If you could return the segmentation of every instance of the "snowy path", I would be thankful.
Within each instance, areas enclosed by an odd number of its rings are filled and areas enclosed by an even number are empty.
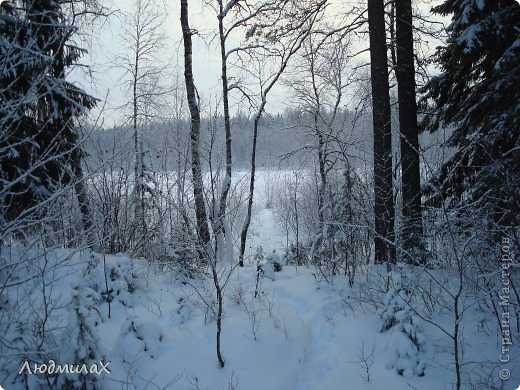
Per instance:
[[[179,379],[172,389],[228,389],[230,383],[237,383],[237,389],[252,390],[304,390],[383,389],[395,390],[414,388],[423,390],[452,388],[433,367],[424,378],[404,378],[386,367],[388,334],[379,332],[381,322],[377,313],[359,308],[352,310],[357,304],[347,295],[351,293],[345,278],[339,278],[334,286],[316,284],[313,268],[284,266],[282,271],[274,274],[275,280],[261,279],[260,298],[254,298],[255,284],[255,273],[251,264],[235,270],[225,291],[222,336],[222,351],[226,364],[222,369],[218,366],[215,354],[215,322],[193,287],[174,281],[171,274],[148,274],[147,279],[137,283],[140,287],[129,297],[128,304],[122,305],[115,301],[112,308],[113,318],[101,325],[101,338],[112,363],[113,372],[106,388],[120,388],[130,377],[137,388],[143,388],[152,383],[161,388],[174,378]],[[272,209],[264,209],[255,214],[252,226],[250,247],[262,246],[266,254],[275,249],[280,255],[285,239],[284,232],[277,222]],[[359,361],[360,349],[363,344],[368,352],[373,348],[375,360],[370,372],[370,381],[366,381],[366,373]],[[208,301],[214,294],[210,283],[199,287],[199,293]],[[256,334],[252,330],[252,312],[256,318]],[[126,260],[120,257],[107,256],[110,262]]]
[[[262,246],[264,253],[271,253],[274,249],[280,256],[285,245],[286,237],[285,233],[276,218],[276,214],[274,209],[262,209],[254,216],[250,227],[248,248],[254,253],[255,248]]]
[[[332,323],[338,314],[335,310],[326,310],[326,299],[309,299],[309,287],[313,291],[311,278],[306,278],[302,280],[287,280],[282,286],[277,289],[278,304],[283,307],[287,307],[295,315],[295,321],[301,325],[307,334],[307,341],[301,345],[302,351],[301,362],[301,373],[298,377],[298,381],[294,385],[294,389],[314,389],[326,380],[337,365],[339,350],[334,339],[334,328]],[[326,316],[331,322],[327,322]]]
[[[336,291],[317,291],[314,278],[311,270],[301,267],[297,270],[289,266],[290,276],[285,271],[276,275],[277,279],[275,283],[264,282],[264,286],[272,296],[280,311],[280,315],[290,322],[299,336],[297,369],[298,373],[296,382],[292,384],[291,389],[305,390],[324,389],[323,385],[333,375],[335,370],[345,371],[346,367],[344,348],[351,347],[356,337],[355,333],[350,333],[349,337],[337,337],[335,324],[345,318],[345,309]],[[271,253],[274,249],[279,255],[284,247],[286,238],[283,229],[277,221],[275,211],[271,209],[261,209],[253,220],[251,232],[250,245],[251,249],[262,245],[265,253]],[[342,361],[343,367],[337,363]]]

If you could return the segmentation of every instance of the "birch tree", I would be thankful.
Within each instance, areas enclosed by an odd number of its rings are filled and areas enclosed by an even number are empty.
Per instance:
[[[143,128],[151,119],[153,105],[158,103],[158,99],[166,94],[167,90],[161,80],[164,75],[164,66],[160,66],[161,60],[160,55],[164,45],[165,38],[162,28],[164,20],[164,11],[153,0],[135,0],[131,11],[123,15],[123,30],[122,37],[125,54],[119,57],[127,77],[124,84],[131,93],[131,101],[125,105],[131,110],[130,119],[133,132],[134,160],[134,181],[133,198],[134,220],[133,239],[136,253],[142,253],[144,244],[149,240],[152,233],[149,228],[149,222],[147,216],[147,209],[152,207],[156,201],[155,186],[152,177],[148,174],[144,160],[145,153],[142,134]]]
[[[197,228],[197,234],[202,245],[207,245],[211,239],[208,224],[208,220],[205,203],[203,188],[202,171],[199,151],[200,137],[200,127],[201,123],[198,93],[195,86],[192,61],[193,57],[192,42],[192,36],[196,32],[190,28],[188,13],[188,0],[181,0],[181,16],[180,18],[182,30],[184,47],[184,73],[187,96],[188,105],[191,117],[191,154],[192,176]]]

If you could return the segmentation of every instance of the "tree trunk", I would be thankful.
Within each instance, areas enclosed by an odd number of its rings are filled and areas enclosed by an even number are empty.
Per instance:
[[[143,227],[141,223],[145,211],[141,207],[142,193],[143,187],[140,162],[139,147],[138,120],[138,101],[137,92],[139,69],[139,41],[137,41],[137,46],[135,52],[135,57],[134,70],[132,84],[132,124],[133,130],[134,152],[135,159],[134,170],[134,198],[133,202],[134,210],[134,227],[133,232],[135,244],[134,251],[136,251],[141,244],[141,240],[143,239]]]
[[[396,39],[397,63],[396,74],[398,85],[399,119],[401,147],[402,190],[403,206],[403,215],[402,230],[403,248],[408,251],[416,252],[414,248],[420,249],[421,238],[423,234],[421,210],[419,149],[417,119],[417,107],[415,91],[415,73],[413,47],[412,14],[411,0],[396,0]]]
[[[324,213],[325,199],[325,193],[327,185],[327,179],[325,167],[326,161],[325,141],[322,133],[319,129],[318,120],[318,114],[316,111],[314,114],[314,121],[315,131],[317,135],[318,139],[318,156],[319,164],[320,182],[320,186],[318,190],[318,209],[319,225],[321,231],[324,227],[325,217]]]
[[[384,14],[384,4],[382,0],[368,0],[368,11],[371,65],[371,76],[374,143],[374,191],[375,197],[374,201],[375,227],[375,263],[387,262],[395,263],[394,231],[394,213],[392,175],[391,131],[389,90],[387,60],[387,53]]]
[[[215,243],[215,252],[218,252],[219,235],[222,236],[226,243],[231,241],[231,232],[226,231],[227,224],[225,218],[226,218],[227,200],[231,186],[232,166],[232,141],[230,124],[229,105],[229,92],[227,72],[226,37],[224,26],[224,20],[225,14],[223,0],[218,0],[219,8],[219,12],[217,16],[219,24],[219,36],[221,56],[221,68],[222,90],[224,118],[225,141],[226,159],[226,164],[225,175],[222,183],[218,210],[218,215],[214,215],[217,211],[213,208],[211,219],[213,223],[213,231],[216,238]]]
[[[251,219],[254,191],[256,166],[256,152],[259,123],[267,103],[267,96],[271,90],[276,84],[285,70],[291,57],[299,51],[302,46],[304,41],[309,37],[314,23],[325,2],[321,2],[314,10],[306,12],[303,17],[308,22],[304,29],[298,31],[297,38],[290,43],[283,51],[282,60],[278,69],[272,76],[267,84],[262,85],[261,100],[254,121],[253,142],[251,158],[251,173],[247,213],[241,233],[239,256],[239,265],[244,266],[243,262],[248,230],[250,225]]]
[[[85,184],[83,171],[81,163],[84,152],[76,140],[76,144],[73,148],[71,155],[71,159],[70,163],[74,178],[74,188],[78,202],[80,211],[82,217],[83,229],[85,235],[86,235],[88,247],[94,251],[99,250],[99,247],[94,229],[87,188]],[[56,62],[54,66],[54,76],[61,79],[65,79],[65,47],[64,42],[60,40],[53,49],[57,53],[56,58]],[[73,121],[67,110],[62,115],[63,124],[64,128],[73,126]],[[65,108],[67,103],[61,95],[55,98],[61,108]]]
[[[85,186],[83,171],[81,165],[81,160],[80,153],[74,152],[71,164],[74,175],[75,184],[74,185],[77,199],[82,217],[83,227],[84,232],[87,238],[88,244],[87,242],[88,247],[95,251],[99,250],[99,246],[97,241],[95,232],[92,221],[92,214],[90,208],[88,194],[86,184]]]
[[[188,13],[188,0],[181,0],[181,18],[180,16],[184,45],[184,59],[185,67],[184,72],[188,103],[191,116],[191,146],[193,193],[194,193],[197,230],[200,242],[204,245],[208,244],[210,237],[205,206],[203,190],[203,184],[199,151],[200,129],[200,114],[197,96],[194,83],[192,68],[192,32],[189,26]]]
[[[232,164],[232,151],[231,147],[232,139],[230,125],[229,102],[228,96],[229,92],[227,72],[226,40],[226,38],[224,31],[223,20],[224,16],[223,1],[219,0],[219,13],[218,17],[219,23],[219,31],[221,54],[221,73],[223,97],[224,119],[224,123],[226,142],[226,177],[224,181],[222,191],[219,208],[219,221],[222,226],[220,219],[224,217],[226,212],[226,206],[228,194],[231,186]]]
[[[217,324],[216,343],[216,350],[217,358],[222,369],[225,365],[225,362],[222,356],[221,351],[221,339],[222,327],[223,305],[223,287],[219,284],[218,273],[216,268],[216,264],[214,261],[211,265],[212,274],[215,288],[216,288],[218,308],[216,326]]]
[[[263,102],[260,109],[255,117],[254,124],[253,139],[252,143],[251,166],[250,189],[249,187],[248,205],[247,212],[243,227],[241,233],[240,247],[239,254],[239,266],[242,267],[244,266],[243,258],[244,260],[245,248],[247,239],[247,235],[251,220],[253,201],[255,183],[256,163],[256,151],[258,134],[258,130],[259,122],[265,106],[265,98]]]

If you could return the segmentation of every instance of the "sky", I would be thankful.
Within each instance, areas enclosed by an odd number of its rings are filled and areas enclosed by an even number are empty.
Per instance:
[[[88,27],[90,38],[88,44],[89,53],[84,57],[83,62],[89,65],[89,73],[85,75],[85,67],[73,72],[73,76],[87,91],[100,100],[92,118],[102,119],[99,123],[105,128],[120,124],[129,118],[129,114],[120,108],[130,101],[131,93],[123,84],[126,77],[117,57],[124,52],[121,33],[124,21],[121,14],[132,11],[136,0],[111,0],[103,4],[113,12],[107,20],[99,20]],[[204,103],[208,105],[221,97],[220,72],[220,57],[218,49],[218,40],[215,34],[218,28],[216,12],[201,0],[189,1],[191,28],[199,32],[193,38],[193,62],[195,83]],[[180,21],[180,1],[157,1],[157,5],[165,16],[164,27],[165,44],[159,56],[168,64],[166,77],[173,81],[177,72],[180,85],[184,90],[183,65],[183,48]],[[274,113],[283,112],[290,100],[288,90],[280,84],[272,92],[268,99],[267,112]],[[357,0],[346,3],[334,0],[328,10],[329,15],[341,14],[348,6],[361,2]],[[367,51],[351,63],[358,65],[369,63],[369,55]],[[232,112],[248,111],[231,96]],[[432,7],[432,1],[420,0],[422,12],[427,12]],[[366,39],[357,42],[356,52],[367,48],[368,44]],[[228,48],[239,41],[240,37],[234,35],[228,43]]]
[[[98,98],[103,100],[95,110],[95,115],[99,114],[103,106],[103,115],[106,128],[125,120],[126,115],[118,108],[130,100],[130,92],[122,85],[125,79],[125,73],[118,64],[117,56],[124,52],[121,35],[122,23],[121,12],[131,12],[135,0],[113,0],[109,6],[116,12],[105,22],[96,28],[93,34],[89,52],[83,61],[90,65],[93,79],[89,81],[81,74],[75,75],[84,88]],[[220,75],[220,57],[216,47],[218,43],[214,35],[218,25],[215,15],[209,7],[202,7],[202,1],[190,1],[190,23],[192,28],[198,31],[199,35],[193,37],[193,62],[195,83],[203,100],[215,99],[221,92]],[[161,51],[161,56],[168,65],[168,76],[173,79],[175,72],[179,72],[181,87],[184,88],[183,67],[183,57],[184,53],[180,23],[180,7],[178,1],[169,1],[162,5],[166,15],[164,24],[165,46]]]

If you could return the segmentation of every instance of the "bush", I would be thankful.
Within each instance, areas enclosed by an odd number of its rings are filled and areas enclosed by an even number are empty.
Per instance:
[[[425,362],[420,353],[425,349],[425,339],[420,319],[415,315],[411,305],[412,303],[412,291],[403,284],[403,270],[391,272],[391,285],[384,299],[384,303],[385,307],[381,314],[383,322],[381,329],[382,332],[388,331],[392,332],[388,346],[389,359],[388,368],[395,368],[398,374],[408,377],[416,375],[423,376],[425,368]]]

